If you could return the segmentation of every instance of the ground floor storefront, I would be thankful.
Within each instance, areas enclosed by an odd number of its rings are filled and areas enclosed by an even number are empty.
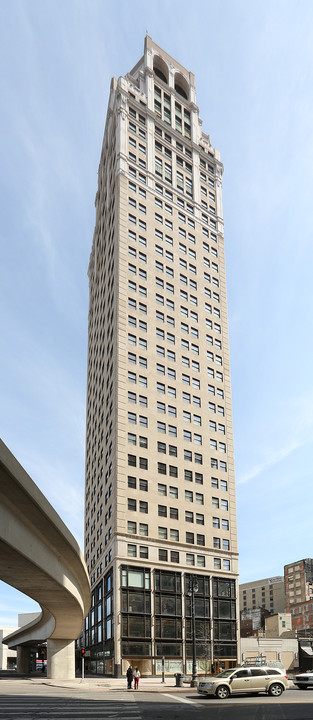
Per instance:
[[[119,677],[124,676],[129,665],[138,667],[142,676],[174,675],[175,673],[192,674],[194,652],[196,657],[198,673],[204,674],[235,666],[238,660],[237,583],[235,578],[213,576],[206,574],[172,571],[158,568],[115,565],[101,579],[92,592],[92,606],[85,623],[84,639],[86,670],[95,674]]]

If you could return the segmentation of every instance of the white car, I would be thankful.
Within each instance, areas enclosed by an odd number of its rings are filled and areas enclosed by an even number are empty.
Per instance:
[[[225,699],[232,694],[252,693],[254,694],[264,692],[272,696],[277,697],[289,687],[288,678],[285,672],[278,668],[257,665],[259,666],[239,667],[230,669],[224,671],[218,675],[207,680],[198,682],[198,692],[202,694],[214,696],[220,699]]]
[[[299,674],[295,676],[294,683],[298,688],[302,690],[306,690],[309,687],[313,687],[313,672],[307,671],[309,672]]]

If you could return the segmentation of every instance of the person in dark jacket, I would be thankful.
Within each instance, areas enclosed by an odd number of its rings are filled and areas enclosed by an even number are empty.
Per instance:
[[[131,689],[132,688],[133,672],[132,668],[133,667],[129,666],[126,673],[127,681],[127,689]]]

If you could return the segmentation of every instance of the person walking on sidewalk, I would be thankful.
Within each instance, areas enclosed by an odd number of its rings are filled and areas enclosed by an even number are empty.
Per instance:
[[[133,673],[132,666],[130,665],[127,670],[126,674],[127,680],[127,689],[131,689],[132,687]]]
[[[135,686],[134,687],[135,691],[137,689],[139,689],[139,684],[140,672],[138,668],[139,667],[136,667],[133,674]]]

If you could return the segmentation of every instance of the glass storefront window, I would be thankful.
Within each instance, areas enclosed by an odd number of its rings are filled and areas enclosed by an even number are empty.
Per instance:
[[[175,597],[162,595],[161,598],[161,614],[164,615],[175,615],[176,613],[176,606]]]
[[[150,600],[150,593],[137,591],[139,592],[122,591],[122,613],[151,613]]]
[[[235,640],[236,636],[236,627],[234,622],[227,622],[214,622],[214,638],[221,640]]]
[[[112,623],[111,619],[108,619],[106,622],[106,639],[110,639],[112,635]]]
[[[137,637],[144,637],[145,635],[145,618],[141,617],[129,617],[128,620],[128,633],[126,633],[130,636]]]
[[[224,600],[214,600],[214,617],[222,619],[235,619],[236,615],[235,614],[236,610],[234,601]]]
[[[133,567],[123,567],[122,570],[122,587],[134,587],[144,589],[150,589],[150,570],[140,570]]]
[[[136,613],[144,613],[145,611],[144,594],[142,593],[129,593],[128,596],[128,606],[127,611],[131,613],[131,612]]]
[[[181,592],[181,577],[180,573],[174,573],[162,571],[155,571],[155,590],[159,591],[160,590],[179,593]]]
[[[235,580],[227,580],[214,578],[213,583],[213,596],[218,597],[235,597]]]
[[[112,614],[112,597],[110,594],[106,599],[106,616],[108,616]]]
[[[151,643],[131,643],[123,642],[122,647],[122,653],[124,656],[137,657],[147,656],[151,656]]]
[[[214,657],[217,658],[236,658],[237,651],[236,649],[236,645],[235,643],[231,643],[221,644],[216,643],[215,645],[214,643]]]
[[[180,643],[171,643],[166,644],[162,643],[156,643],[156,652],[157,656],[163,656],[163,655],[167,657],[180,656],[182,655],[182,644]]]
[[[142,571],[129,570],[128,573],[128,585],[134,587],[143,588],[144,586],[144,575]]]

